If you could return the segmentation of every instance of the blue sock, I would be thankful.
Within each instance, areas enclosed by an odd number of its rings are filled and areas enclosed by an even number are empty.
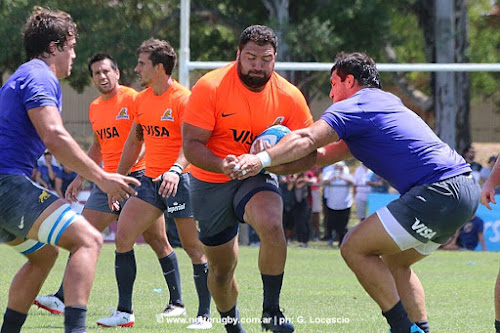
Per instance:
[[[168,287],[170,293],[170,297],[169,304],[173,304],[181,306],[184,306],[181,295],[181,284],[180,275],[179,271],[178,264],[175,252],[172,252],[171,254],[163,258],[159,259],[160,264],[162,268],[163,274]]]
[[[208,318],[210,317],[210,308],[211,296],[207,286],[208,268],[208,263],[203,263],[201,264],[193,264],[193,275],[199,303],[197,316],[202,316]]]
[[[238,310],[236,305],[228,311],[227,312],[223,312],[219,311],[221,318],[222,323],[223,323],[227,333],[244,333],[246,332],[243,328],[241,324],[239,310]]]
[[[496,320],[495,321],[495,327],[496,333],[500,333],[500,321]]]
[[[428,321],[418,321],[414,323],[426,333],[430,333],[430,327]]]
[[[86,318],[87,308],[84,306],[66,306],[64,314],[65,333],[86,333]]]
[[[24,314],[11,309],[7,308],[4,315],[4,320],[2,326],[0,330],[0,333],[19,333],[27,317],[27,314]]]
[[[391,327],[392,333],[408,333],[413,323],[411,322],[405,309],[400,300],[395,306],[386,312],[381,313],[386,317],[387,321]]]
[[[117,310],[122,312],[133,313],[132,306],[132,300],[133,286],[135,281],[136,275],[136,262],[135,257],[134,250],[123,253],[115,252],[115,275],[118,287],[119,294],[119,298]]]
[[[284,274],[283,273],[279,275],[269,275],[261,274],[263,285],[263,310],[272,309],[279,309],[279,301],[282,283]]]

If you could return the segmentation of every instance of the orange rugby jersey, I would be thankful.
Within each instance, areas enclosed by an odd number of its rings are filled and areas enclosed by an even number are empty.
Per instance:
[[[166,92],[159,96],[154,95],[152,88],[148,88],[140,92],[137,96],[134,112],[135,116],[135,122],[142,127],[144,140],[146,149],[145,157],[146,161],[146,168],[145,175],[154,179],[169,169],[177,159],[182,146],[181,126],[186,104],[190,94],[189,90],[174,80],[174,83],[168,88]]]
[[[300,90],[278,74],[274,73],[269,81],[261,92],[253,92],[247,89],[238,78],[236,61],[229,65],[212,71],[204,75],[193,87],[184,118],[184,122],[213,132],[206,146],[218,157],[224,158],[229,154],[240,155],[248,152],[255,137],[272,125],[281,124],[293,130],[309,126],[313,121],[310,110],[304,97]],[[193,165],[190,170],[193,176],[202,181],[221,183],[229,181],[230,178],[221,173],[216,173],[204,170]]]
[[[110,172],[116,172],[120,160],[124,145],[129,133],[134,120],[131,111],[135,102],[137,91],[132,88],[120,85],[117,94],[110,99],[104,101],[100,96],[90,104],[89,111],[89,119],[93,130],[98,139],[100,147],[105,171]],[[133,167],[131,171],[141,170],[145,168],[145,163],[144,159],[140,159]]]

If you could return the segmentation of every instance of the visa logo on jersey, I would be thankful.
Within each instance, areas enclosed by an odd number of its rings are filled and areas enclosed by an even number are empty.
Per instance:
[[[141,125],[144,133],[149,136],[158,137],[169,137],[169,133],[168,129],[162,126],[154,125]]]
[[[415,221],[412,226],[412,229],[423,238],[431,239],[437,234],[433,230],[429,228],[423,223],[422,224],[418,218],[415,218]]]
[[[116,127],[109,127],[97,130],[96,129],[96,133],[102,141],[103,138],[104,139],[108,139],[120,136],[118,131]]]
[[[233,136],[234,141],[242,143],[251,145],[254,140],[254,136],[253,135],[250,131],[246,130],[239,131],[235,129],[231,129]]]

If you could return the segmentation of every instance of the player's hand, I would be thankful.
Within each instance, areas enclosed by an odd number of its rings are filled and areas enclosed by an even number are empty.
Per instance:
[[[236,156],[231,154],[225,157],[222,162],[222,169],[224,174],[234,179],[231,175],[233,171],[234,168],[238,162],[238,160]]]
[[[250,154],[243,154],[238,157],[238,162],[234,168],[230,176],[231,178],[236,179],[242,180],[247,178],[253,176],[257,175],[262,169],[262,164],[260,159],[256,155]]]
[[[178,185],[180,181],[180,177],[177,173],[173,172],[166,172],[161,175],[153,180],[153,182],[161,182],[161,184],[158,193],[160,195],[163,197],[168,197],[177,195]]]
[[[77,196],[81,190],[82,188],[83,183],[83,179],[81,176],[77,175],[75,178],[68,186],[65,193],[65,198],[66,200],[71,202],[71,201],[75,202],[78,201]]]
[[[118,200],[110,195],[108,193],[108,205],[111,211],[112,212],[116,211],[116,212],[120,211],[121,207],[121,206]]]
[[[492,210],[489,203],[492,202],[490,203],[496,204],[495,197],[495,188],[488,183],[488,181],[483,185],[481,193],[480,203],[487,207],[490,210]]]
[[[122,201],[130,197],[130,195],[135,195],[137,194],[133,186],[139,186],[140,182],[136,178],[122,175],[115,173],[109,173],[105,172],[105,177],[99,181],[98,185],[100,189],[118,201]]]

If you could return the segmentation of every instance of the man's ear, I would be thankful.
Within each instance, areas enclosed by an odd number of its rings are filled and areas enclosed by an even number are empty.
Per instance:
[[[348,74],[346,77],[346,80],[345,80],[348,85],[349,88],[353,88],[356,84],[356,80],[352,74]]]
[[[49,43],[49,53],[52,55],[54,55],[57,47],[54,41],[53,41]]]

